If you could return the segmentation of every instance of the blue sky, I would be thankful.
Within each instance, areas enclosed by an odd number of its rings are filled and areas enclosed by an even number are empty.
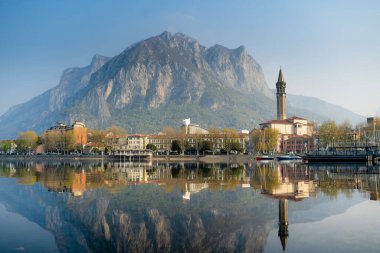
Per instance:
[[[4,113],[10,106],[26,101],[58,84],[60,76],[65,68],[88,65],[93,55],[97,53],[109,56],[114,56],[133,43],[161,33],[165,30],[173,33],[180,32],[190,35],[206,46],[220,44],[232,48],[244,45],[248,51],[262,66],[269,86],[274,89],[279,67],[282,66],[289,93],[314,96],[339,105],[366,116],[371,116],[380,106],[379,92],[380,88],[380,1],[334,1],[330,0],[308,1],[274,1],[270,0],[260,1],[247,0],[225,1],[221,0],[155,1],[73,0],[62,1],[55,0],[0,0],[0,114]]]

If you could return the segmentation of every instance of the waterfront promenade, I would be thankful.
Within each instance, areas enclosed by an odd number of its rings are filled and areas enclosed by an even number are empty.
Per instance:
[[[254,161],[254,155],[239,154],[239,155],[178,155],[156,155],[152,156],[148,159],[140,159],[145,160],[165,162],[192,162],[194,161],[212,163],[250,163]],[[69,161],[76,160],[80,161],[85,160],[92,161],[90,160],[99,161],[103,160],[112,161],[128,161],[128,157],[122,158],[116,156],[104,155],[59,155],[55,154],[53,155],[0,155],[0,160],[8,160],[13,161],[22,160],[45,161],[59,160],[64,161]]]

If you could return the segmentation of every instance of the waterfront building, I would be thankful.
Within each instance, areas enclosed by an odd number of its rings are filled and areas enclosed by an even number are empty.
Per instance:
[[[374,146],[379,145],[380,141],[380,118],[372,117],[368,117],[366,126],[364,126],[362,130],[363,132],[365,144],[366,146],[368,145],[372,145]]]
[[[119,150],[145,150],[148,143],[148,136],[143,134],[127,134],[118,139],[117,145]]]
[[[163,152],[170,151],[172,143],[175,139],[186,144],[188,148],[192,148],[197,149],[200,147],[201,143],[207,141],[211,142],[214,151],[227,150],[230,143],[239,143],[243,151],[245,151],[247,147],[249,140],[249,135],[246,131],[242,132],[230,133],[224,133],[222,131],[215,133],[208,133],[204,134],[200,133],[191,133],[187,134],[183,133],[163,134],[159,134],[149,135],[148,140],[149,144],[152,144],[156,146],[158,151]]]
[[[280,136],[278,140],[277,151],[285,153],[291,152],[295,152],[300,153],[313,148],[313,143],[312,136],[314,129],[314,124],[310,123],[307,119],[295,116],[286,119],[286,84],[281,68],[276,85],[277,91],[276,95],[277,101],[277,119],[264,122],[260,124],[260,129],[263,130],[266,128],[270,128],[275,129],[279,132]]]
[[[74,178],[71,187],[71,191],[73,196],[78,197],[82,196],[86,189],[86,175],[84,171],[80,172],[82,173],[74,173]]]
[[[79,121],[75,121],[72,125],[68,126],[62,123],[58,123],[54,126],[48,129],[45,133],[45,138],[49,139],[50,140],[54,139],[54,142],[63,142],[67,141],[65,139],[68,133],[72,131],[74,144],[75,145],[83,147],[87,144],[87,129],[84,123]]]
[[[74,137],[76,146],[77,145],[79,145],[83,146],[87,144],[87,129],[84,123],[79,121],[75,121],[70,127],[73,132]]]
[[[199,126],[200,125],[192,124],[190,122],[190,118],[183,120],[183,125],[182,123],[181,129],[184,134],[208,134],[209,132],[209,131]]]
[[[305,153],[305,152],[313,150],[314,146],[313,138],[309,135],[287,135],[289,136],[284,136],[284,138],[281,142],[281,150],[286,153],[290,152],[299,153]]]

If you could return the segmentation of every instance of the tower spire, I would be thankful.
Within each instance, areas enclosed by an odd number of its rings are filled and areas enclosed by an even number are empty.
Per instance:
[[[286,119],[286,94],[285,90],[286,86],[286,81],[285,83],[281,67],[280,68],[279,73],[278,80],[276,84],[277,94],[276,92],[277,102],[277,118],[278,120],[282,120]]]
[[[280,67],[278,79],[278,82],[285,82],[284,79],[281,67]]]

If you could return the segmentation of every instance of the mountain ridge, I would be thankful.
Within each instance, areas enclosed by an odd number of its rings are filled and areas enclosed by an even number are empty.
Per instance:
[[[208,48],[200,44],[197,40],[180,33],[172,34],[166,31],[161,34],[133,44],[114,57],[95,55],[88,66],[64,70],[58,85],[25,103],[13,107],[0,117],[0,138],[15,138],[18,132],[28,130],[42,132],[59,121],[69,123],[75,120],[83,120],[89,128],[102,128],[116,124],[134,132],[157,132],[167,125],[176,126],[185,118],[189,117],[206,127],[232,127],[240,129],[252,129],[259,123],[275,117],[275,102],[274,97],[266,82],[262,68],[243,46],[234,49],[230,49],[217,44]],[[316,112],[313,108],[300,109],[290,104],[288,108],[288,115],[295,114],[317,121],[328,119],[320,110]]]

